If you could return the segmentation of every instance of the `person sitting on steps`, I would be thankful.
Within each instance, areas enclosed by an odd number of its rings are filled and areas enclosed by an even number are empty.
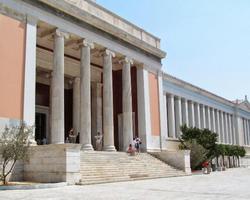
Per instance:
[[[129,144],[129,148],[128,146],[127,152],[130,156],[134,156],[135,154],[135,150],[132,145],[133,144]]]

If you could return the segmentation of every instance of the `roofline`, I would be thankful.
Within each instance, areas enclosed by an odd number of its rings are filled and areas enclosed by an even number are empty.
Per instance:
[[[97,3],[93,1],[89,0],[84,0],[91,4],[113,15],[123,21],[138,29],[139,29],[151,36],[160,41],[162,40],[158,37],[154,35],[153,34],[146,31],[144,31],[146,30],[130,22],[124,18],[123,18],[117,14],[109,10]]]
[[[70,16],[77,19],[89,24],[90,25],[108,33],[109,34],[133,45],[138,48],[143,50],[161,59],[165,58],[167,53],[163,51],[159,48],[155,47],[144,41],[113,25],[97,17],[86,11],[75,6],[74,5],[64,1],[44,0],[38,0],[39,3],[45,4],[48,6],[65,13]],[[88,0],[84,0],[94,6],[98,7],[106,12],[106,9],[99,5],[91,1]],[[122,20],[127,23],[127,21],[115,14],[110,11],[107,10],[109,13],[118,17]],[[129,22],[132,26],[146,33],[144,30],[139,28],[133,24]],[[153,37],[157,39],[154,35]],[[92,20],[92,23],[89,21]],[[28,0],[23,0],[26,1]]]
[[[201,94],[206,96],[210,98],[212,97],[216,100],[223,101],[225,103],[230,105],[231,106],[236,106],[237,104],[225,98],[211,92],[207,90],[201,88],[190,83],[180,79],[176,77],[171,75],[164,72],[163,75],[164,78],[170,80],[170,81],[173,80],[178,81],[178,82],[186,85],[191,88],[189,89],[195,89],[202,93]],[[211,95],[211,96],[209,96],[207,95]]]

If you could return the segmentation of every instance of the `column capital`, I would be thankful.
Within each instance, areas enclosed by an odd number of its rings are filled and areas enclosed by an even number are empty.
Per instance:
[[[80,82],[80,77],[74,77],[74,82]]]
[[[167,94],[167,97],[170,98],[174,98],[174,94]]]
[[[115,57],[115,52],[112,51],[108,49],[105,49],[102,54],[104,56],[108,56]]]
[[[197,102],[194,102],[195,107],[196,106],[197,106],[201,105]]]
[[[182,97],[181,99],[183,102],[187,102],[188,100],[186,98]]]
[[[121,64],[128,64],[132,65],[133,64],[133,60],[126,56],[118,62]]]
[[[54,34],[60,37],[65,37],[63,38],[68,39],[70,35],[68,35],[70,34],[58,28],[56,29],[55,30]]]
[[[91,40],[87,39],[81,39],[79,45],[81,47],[90,47],[88,48],[93,49],[94,48],[94,44]]]
[[[179,96],[175,96],[176,100],[181,100],[181,97]]]
[[[194,104],[194,101],[192,100],[188,100],[188,103],[193,104]]]

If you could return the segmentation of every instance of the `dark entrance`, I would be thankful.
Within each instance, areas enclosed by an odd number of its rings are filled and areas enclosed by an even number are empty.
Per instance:
[[[46,144],[47,143],[46,132],[46,114],[42,113],[36,113],[36,117],[35,121],[36,125],[35,132],[35,139],[38,145]]]

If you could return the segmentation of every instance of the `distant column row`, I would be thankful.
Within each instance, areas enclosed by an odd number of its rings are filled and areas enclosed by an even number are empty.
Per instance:
[[[245,118],[242,118],[243,123],[243,127],[244,141],[244,145],[250,145],[250,120]]]
[[[168,138],[178,138],[181,133],[180,126],[185,124],[189,127],[196,127],[202,129],[208,129],[218,134],[218,139],[220,143],[231,144],[237,144],[236,138],[234,122],[234,118],[233,114],[225,112],[221,110],[202,104],[193,101],[173,94],[165,94],[166,102],[167,124]],[[250,127],[250,122],[248,121],[245,126],[249,128],[246,128],[246,133],[248,133],[248,140],[250,143],[250,132],[249,125]]]

